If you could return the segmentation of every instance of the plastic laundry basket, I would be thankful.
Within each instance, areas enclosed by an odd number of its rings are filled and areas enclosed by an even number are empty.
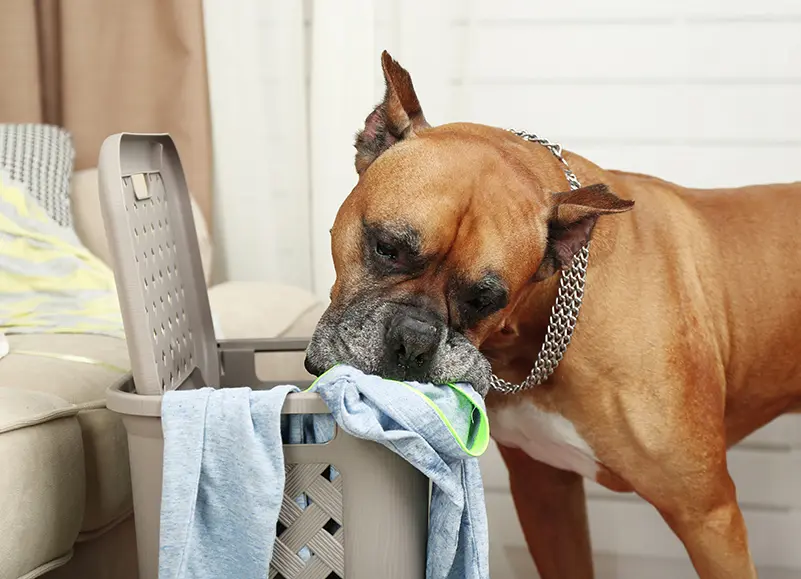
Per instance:
[[[163,446],[160,412],[162,393],[172,389],[241,386],[269,389],[274,383],[260,382],[255,373],[255,353],[304,350],[308,342],[293,340],[235,340],[218,342],[215,338],[188,193],[177,150],[169,135],[124,133],[111,136],[102,145],[99,166],[102,213],[115,268],[115,277],[132,366],[132,376],[108,390],[107,407],[122,415],[128,436],[140,573],[142,579],[157,579]],[[429,487],[427,479],[395,454],[374,443],[350,437],[338,429],[329,443],[284,446],[287,476],[278,534],[268,578],[422,579],[425,573]],[[300,393],[288,396],[282,412],[292,414],[328,413],[328,408],[316,394]],[[302,511],[292,499],[305,492],[312,503]],[[332,482],[326,475],[332,465],[342,474]],[[313,555],[305,561],[298,554],[305,545]]]

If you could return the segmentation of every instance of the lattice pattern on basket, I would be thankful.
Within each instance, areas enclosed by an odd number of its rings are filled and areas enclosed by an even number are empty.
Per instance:
[[[344,545],[342,479],[329,464],[287,464],[285,489],[269,575],[269,579],[344,579]]]
[[[137,199],[134,193],[134,185],[131,177],[123,177],[125,205],[135,251],[135,259],[142,284],[145,306],[145,313],[154,344],[153,349],[158,376],[163,391],[176,387],[182,383],[195,367],[193,337],[186,311],[186,301],[183,282],[178,267],[176,238],[170,220],[169,206],[162,177],[159,173],[149,173],[144,176],[149,195],[148,199]]]

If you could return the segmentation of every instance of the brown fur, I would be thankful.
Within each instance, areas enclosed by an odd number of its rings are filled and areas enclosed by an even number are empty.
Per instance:
[[[524,398],[571,421],[596,454],[602,466],[597,481],[615,490],[633,490],[656,507],[685,545],[701,578],[755,578],[744,524],[726,464],[726,448],[801,402],[801,358],[796,338],[801,322],[801,274],[797,222],[801,209],[801,183],[712,190],[689,189],[645,175],[604,170],[575,154],[565,153],[570,166],[584,185],[603,183],[620,199],[635,201],[635,210],[596,219],[584,302],[573,340],[560,366],[548,383],[512,398],[492,393],[486,398],[489,408],[518,404]],[[361,180],[340,210],[333,232],[333,254],[338,276],[332,295],[334,302],[355,296],[364,276],[355,233],[363,219],[402,219],[423,233],[422,245],[438,264],[416,278],[385,288],[388,295],[424,294],[444,312],[453,307],[443,289],[452,275],[476,279],[489,268],[500,273],[510,292],[508,306],[478,323],[466,334],[491,361],[495,374],[517,383],[526,376],[539,349],[556,292],[558,275],[547,275],[536,284],[531,281],[547,252],[549,219],[560,213],[557,193],[567,188],[561,167],[548,151],[497,128],[460,123],[430,129],[427,123],[399,140],[381,155],[368,151],[360,162]],[[585,579],[592,576],[583,491],[579,477],[535,462],[519,450],[502,448],[517,510],[533,557],[544,579]],[[423,118],[409,79],[401,101],[392,96],[393,78],[404,78],[385,57],[389,103],[412,102],[412,117]]]

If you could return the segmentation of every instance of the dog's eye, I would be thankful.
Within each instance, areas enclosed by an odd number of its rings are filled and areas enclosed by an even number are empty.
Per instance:
[[[506,307],[508,303],[508,291],[505,283],[497,274],[489,273],[477,282],[470,284],[463,281],[455,286],[452,294],[458,304],[459,323],[466,328],[471,328],[481,320],[488,317]]]
[[[398,250],[394,247],[386,243],[377,240],[375,247],[375,253],[383,258],[388,259],[393,261],[397,260],[398,256]]]
[[[482,312],[492,305],[492,300],[488,296],[484,295],[480,295],[467,301],[466,304],[471,308],[477,312]]]

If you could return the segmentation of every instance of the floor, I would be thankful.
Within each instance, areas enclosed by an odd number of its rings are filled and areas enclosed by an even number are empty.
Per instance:
[[[610,555],[597,555],[595,561],[596,579],[698,579],[689,562],[648,557],[622,557]],[[532,579],[538,577],[530,557],[525,548],[508,548],[504,561],[492,560],[491,576],[495,579]],[[801,579],[801,570],[792,570],[762,567],[758,569],[760,579]]]

